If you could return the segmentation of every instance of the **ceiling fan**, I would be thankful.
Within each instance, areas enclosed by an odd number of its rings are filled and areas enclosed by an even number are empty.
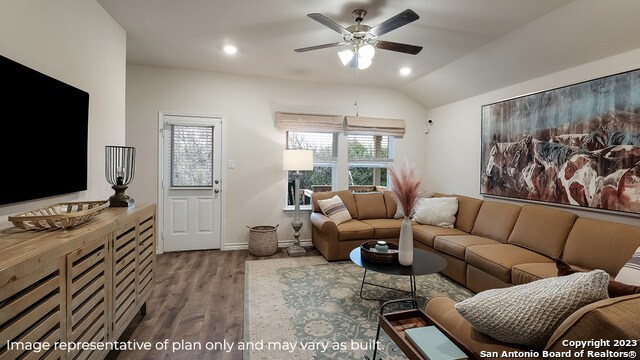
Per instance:
[[[346,45],[350,45],[349,49],[339,53],[340,58],[344,65],[353,68],[365,69],[371,65],[371,61],[375,52],[375,48],[415,55],[422,50],[422,46],[411,45],[402,43],[379,40],[378,37],[407,24],[419,19],[419,15],[409,8],[373,27],[361,23],[368,12],[359,8],[351,12],[356,24],[345,28],[327,17],[319,13],[313,13],[306,15],[316,21],[339,33],[343,36],[343,41],[295,49],[294,52],[304,52],[321,49]]]

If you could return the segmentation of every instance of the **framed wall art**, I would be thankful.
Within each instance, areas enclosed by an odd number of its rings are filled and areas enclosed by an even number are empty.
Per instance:
[[[481,157],[481,194],[575,206],[585,208],[640,214],[640,69],[637,69],[558,88],[518,97],[482,106]]]

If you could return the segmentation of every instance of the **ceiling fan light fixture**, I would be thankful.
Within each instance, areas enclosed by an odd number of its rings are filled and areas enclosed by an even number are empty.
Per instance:
[[[359,48],[358,53],[360,57],[371,60],[374,56],[375,54],[375,50],[374,46],[370,44],[367,44]]]
[[[358,56],[358,69],[362,70],[366,69],[370,67],[372,63],[372,61],[370,58],[366,58],[361,56]]]
[[[354,56],[354,52],[352,50],[348,49],[349,50],[345,50],[338,52],[338,55],[343,65],[346,66],[351,62]]]

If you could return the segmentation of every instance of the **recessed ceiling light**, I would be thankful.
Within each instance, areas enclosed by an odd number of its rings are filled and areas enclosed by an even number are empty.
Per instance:
[[[236,46],[230,45],[225,45],[223,48],[224,52],[230,55],[236,54],[238,50]]]
[[[410,74],[412,70],[408,67],[404,67],[400,69],[399,72],[401,75],[406,76]]]

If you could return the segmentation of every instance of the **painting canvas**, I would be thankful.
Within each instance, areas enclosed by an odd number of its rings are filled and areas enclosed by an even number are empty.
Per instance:
[[[481,173],[481,194],[577,206],[585,208],[640,214],[640,69],[639,69],[482,106]]]

